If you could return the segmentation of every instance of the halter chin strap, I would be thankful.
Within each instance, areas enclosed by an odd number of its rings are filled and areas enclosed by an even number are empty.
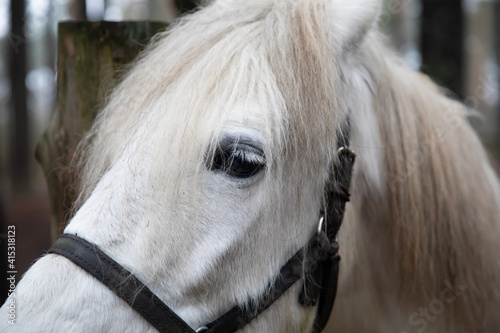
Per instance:
[[[199,328],[195,331],[132,274],[94,245],[75,235],[62,234],[48,252],[64,256],[93,276],[120,297],[160,332],[177,333],[232,333],[242,328],[270,306],[290,287],[304,276],[304,285],[298,298],[299,302],[305,306],[318,306],[313,332],[321,332],[326,325],[335,300],[340,259],[337,235],[343,219],[346,203],[349,199],[349,188],[355,155],[349,148],[343,147],[338,150],[337,162],[334,166],[333,175],[325,188],[325,208],[321,210],[317,234],[309,241],[307,245],[294,254],[281,269],[275,280],[262,296],[259,304],[242,307],[236,306],[212,322]]]

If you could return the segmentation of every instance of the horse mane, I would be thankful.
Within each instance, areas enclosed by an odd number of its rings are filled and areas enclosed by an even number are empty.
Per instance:
[[[472,331],[489,331],[499,325],[490,326],[496,319],[495,311],[500,303],[500,295],[496,286],[500,281],[500,265],[495,255],[500,251],[499,235],[500,189],[498,179],[489,163],[488,158],[479,140],[467,122],[467,110],[465,106],[445,96],[446,92],[437,86],[426,76],[411,70],[385,46],[382,38],[375,32],[371,32],[366,39],[364,47],[360,52],[364,68],[369,75],[374,100],[373,104],[384,148],[383,157],[385,168],[386,191],[384,197],[377,201],[383,213],[378,221],[377,228],[387,229],[389,249],[393,254],[393,265],[399,273],[401,295],[418,299],[424,304],[437,297],[447,281],[454,281],[467,287],[467,291],[462,298],[453,303],[454,310],[449,320],[454,323],[462,323]]]

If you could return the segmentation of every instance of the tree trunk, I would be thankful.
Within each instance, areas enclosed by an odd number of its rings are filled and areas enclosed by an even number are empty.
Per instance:
[[[8,249],[8,227],[6,219],[4,213],[2,205],[2,197],[0,196],[0,270],[0,301],[3,305],[8,296],[9,282],[7,279],[9,277],[7,272],[11,270],[8,267],[8,255],[7,257]]]
[[[421,44],[422,58],[422,71],[427,74],[439,84],[448,88],[456,94],[459,98],[464,98],[463,89],[463,20],[461,0],[422,0]]]
[[[26,46],[27,40],[25,34],[25,0],[11,0],[11,32],[9,36],[10,45],[9,49],[10,71],[10,77],[12,93],[11,96],[11,115],[10,146],[11,162],[10,169],[13,180],[13,187],[14,191],[23,191],[30,187],[29,152],[29,120],[26,101],[27,99],[27,92],[25,83],[26,73]]]
[[[494,21],[494,28],[495,50],[497,69],[497,84],[496,86],[498,90],[498,96],[500,96],[500,2],[498,1],[493,4],[495,12]],[[496,136],[497,140],[495,150],[497,154],[496,157],[500,162],[500,102],[497,98],[497,117]]]
[[[203,0],[197,0],[199,1],[193,0],[176,0],[174,1],[180,13],[184,13],[189,12],[194,10],[199,6],[202,1]]]
[[[73,0],[71,1],[70,1],[67,8],[70,15],[72,19],[79,20],[85,20],[87,19],[86,10],[86,1],[84,0]]]
[[[89,129],[94,119],[105,103],[105,98],[118,82],[119,78],[117,70],[123,69],[126,64],[130,63],[145,46],[153,35],[166,27],[166,23],[154,22],[63,22],[58,25],[57,95],[56,111],[50,124],[37,146],[36,154],[46,176],[51,200],[51,238],[53,242],[63,230],[69,218],[69,210],[75,198],[75,191],[70,166],[75,156],[75,149],[80,139]]]

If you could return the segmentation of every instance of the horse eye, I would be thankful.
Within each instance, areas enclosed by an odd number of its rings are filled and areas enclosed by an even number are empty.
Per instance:
[[[216,150],[210,170],[218,170],[226,173],[231,176],[238,178],[249,178],[260,172],[265,166],[265,161],[264,157],[256,152],[241,150],[233,150],[227,151],[220,149],[222,150]]]

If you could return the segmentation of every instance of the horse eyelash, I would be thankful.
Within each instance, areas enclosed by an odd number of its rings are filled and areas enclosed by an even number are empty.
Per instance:
[[[264,156],[259,155],[259,154],[242,150],[237,150],[231,153],[236,157],[249,163],[256,164],[264,165],[266,164],[266,160]]]

